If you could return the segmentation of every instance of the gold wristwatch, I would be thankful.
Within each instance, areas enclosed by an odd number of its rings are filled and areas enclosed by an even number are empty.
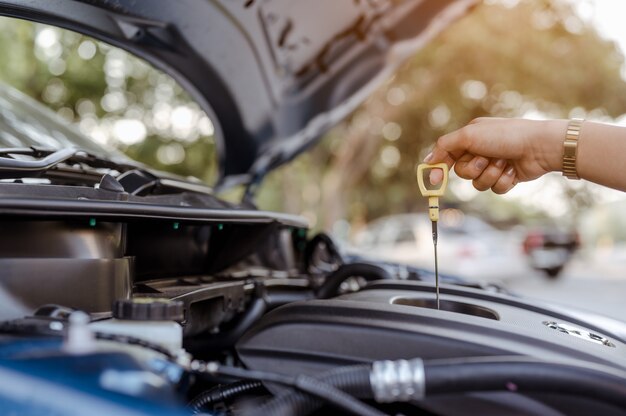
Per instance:
[[[563,162],[562,170],[563,176],[565,176],[569,179],[580,179],[578,175],[576,165],[578,142],[582,125],[584,120],[579,118],[575,118],[570,120],[567,126],[567,130],[564,143]]]

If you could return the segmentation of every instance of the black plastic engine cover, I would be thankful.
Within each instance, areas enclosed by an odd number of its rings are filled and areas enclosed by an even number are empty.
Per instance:
[[[580,314],[567,314],[562,311],[509,296],[454,286],[441,287],[442,310],[433,309],[434,292],[431,285],[418,282],[375,282],[362,291],[327,300],[315,300],[288,304],[269,313],[241,339],[237,346],[240,358],[250,369],[277,371],[289,374],[313,374],[338,366],[386,359],[415,358],[430,359],[522,355],[548,360],[567,359],[603,364],[626,369],[626,345],[622,342],[625,325],[613,320],[602,321],[607,326],[599,325],[600,320],[590,314],[590,321],[582,320]],[[476,411],[498,410],[498,414],[537,413],[531,409],[551,403],[543,410],[558,409],[555,414],[578,414],[582,411],[600,410],[609,414],[623,414],[610,408],[571,397],[554,405],[554,396],[537,400],[507,392],[490,395],[486,408],[479,406]],[[431,402],[428,410],[443,414],[455,414],[469,404],[469,398],[462,400],[448,398],[440,403]],[[504,402],[511,412],[505,412],[499,407],[493,408],[496,402]],[[486,400],[475,395],[471,400],[474,406]]]

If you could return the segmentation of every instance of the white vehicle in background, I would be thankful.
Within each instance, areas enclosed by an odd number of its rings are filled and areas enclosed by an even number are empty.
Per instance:
[[[439,223],[439,236],[438,245],[439,267],[441,273],[469,279],[479,283],[499,283],[506,279],[527,275],[530,271],[514,233],[506,233],[495,228],[481,219],[474,216],[466,215],[458,209],[447,209],[442,211]],[[431,226],[430,220],[426,214],[400,214],[380,218],[367,225],[365,229],[358,233],[353,240],[353,248],[361,254],[387,261],[399,262],[427,269],[433,269],[434,265]]]
[[[529,230],[523,242],[523,248],[530,266],[537,270],[542,271],[549,279],[556,279],[570,260],[580,244],[578,233],[574,231],[554,226],[545,226],[533,228]]]

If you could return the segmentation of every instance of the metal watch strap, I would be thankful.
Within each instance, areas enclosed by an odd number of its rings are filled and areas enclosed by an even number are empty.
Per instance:
[[[580,179],[578,175],[576,166],[578,142],[582,125],[584,120],[582,119],[574,118],[569,121],[567,128],[566,137],[564,143],[563,163],[562,170],[563,176],[565,176],[569,179]]]

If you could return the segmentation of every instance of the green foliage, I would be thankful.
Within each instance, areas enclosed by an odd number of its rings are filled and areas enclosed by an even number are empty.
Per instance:
[[[568,1],[520,0],[513,9],[493,0],[478,7],[469,15],[456,23],[420,52],[345,122],[330,132],[314,150],[268,176],[257,199],[262,208],[304,214],[319,228],[330,228],[341,217],[360,223],[387,214],[424,209],[423,200],[417,196],[413,170],[425,151],[440,135],[462,126],[477,116],[518,116],[538,114],[554,117],[567,117],[572,109],[598,117],[613,117],[626,113],[626,84],[620,75],[623,59],[612,43],[601,39],[594,29],[576,17]],[[0,80],[12,85],[43,102],[96,140],[115,146],[141,162],[182,175],[196,176],[210,183],[214,182],[217,172],[212,126],[208,119],[172,79],[125,52],[72,32],[8,18],[0,18]],[[458,198],[456,203],[479,209],[497,205],[497,215],[507,211],[516,218],[538,215],[518,206],[506,208],[507,201],[493,202],[491,195],[485,194],[471,203]],[[582,207],[591,200],[578,192],[571,203]]]
[[[118,148],[137,160],[156,168],[187,176],[195,176],[211,183],[215,181],[217,172],[212,124],[200,109],[173,79],[126,52],[73,32],[52,27],[9,18],[0,18],[0,79],[44,103],[95,140]]]
[[[439,136],[464,125],[476,117],[485,116],[511,117],[538,114],[550,117],[567,117],[572,109],[597,117],[616,116],[626,113],[626,84],[620,75],[624,58],[612,43],[601,38],[595,30],[576,16],[569,3],[543,0],[522,0],[512,9],[495,2],[482,5],[448,29],[419,53],[386,85],[345,123],[329,134],[313,153],[302,158],[300,167],[285,167],[270,178],[277,185],[294,181],[301,171],[309,172],[308,180],[314,183],[323,183],[323,177],[336,167],[333,163],[355,124],[369,123],[370,129],[363,136],[363,141],[378,141],[379,151],[369,162],[369,168],[356,182],[345,186],[326,198],[342,198],[346,206],[341,215],[318,222],[316,226],[328,229],[338,219],[344,217],[370,220],[383,215],[424,209],[424,201],[417,196],[414,171],[424,152]],[[298,204],[290,202],[301,211],[315,212],[315,218],[321,218],[329,203],[308,203],[303,193]],[[468,207],[493,205],[495,196],[487,192]],[[509,206],[509,212],[519,219],[537,214],[521,207]],[[574,198],[571,203],[579,207],[583,198]],[[320,161],[327,161],[322,169],[316,164]],[[339,166],[345,173],[354,168]],[[348,146],[354,146],[354,140],[348,140]],[[497,205],[507,205],[500,198]],[[402,134],[396,139],[398,127]],[[479,202],[486,199],[493,204]]]

